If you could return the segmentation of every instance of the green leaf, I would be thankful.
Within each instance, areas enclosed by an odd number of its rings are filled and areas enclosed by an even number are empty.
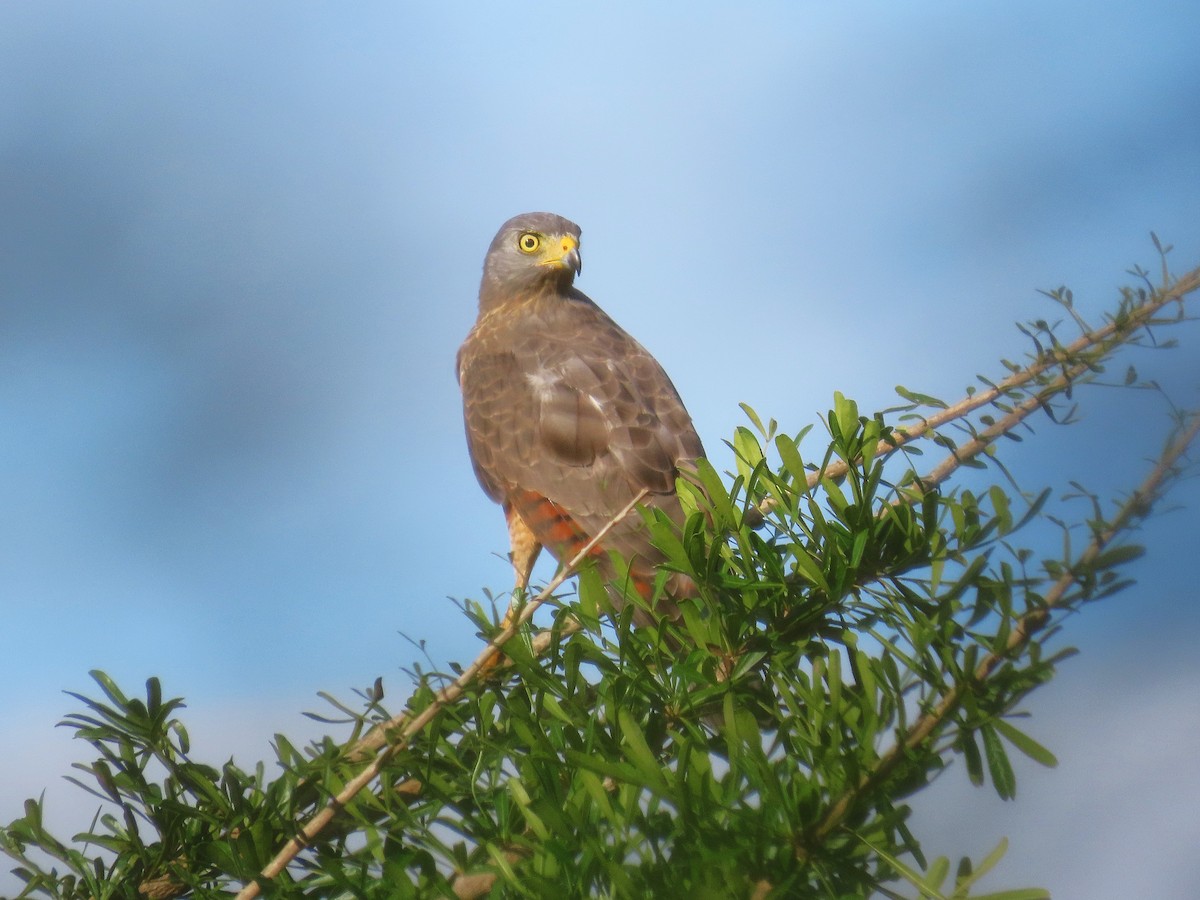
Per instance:
[[[781,434],[775,437],[775,447],[787,471],[796,481],[798,485],[806,485],[808,474],[797,445],[791,437]]]
[[[643,780],[639,770],[632,765],[618,760],[600,757],[593,754],[571,749],[567,749],[564,754],[567,761],[571,766],[589,771],[618,782],[636,785],[643,785]]]
[[[793,561],[798,574],[811,584],[823,592],[829,593],[829,586],[817,562],[809,556],[804,547],[796,546]]]
[[[550,832],[543,821],[533,810],[530,796],[519,778],[507,779],[506,786],[510,794],[520,808],[527,826],[543,841],[550,839]]]
[[[1100,571],[1122,565],[1142,557],[1146,549],[1140,545],[1131,544],[1113,547],[1097,555],[1090,567],[1096,571]]]
[[[848,563],[851,569],[857,569],[860,563],[868,541],[870,536],[869,532],[865,529],[858,532],[855,536]]]
[[[980,729],[980,733],[984,746],[985,756],[992,781],[998,795],[1003,799],[1014,799],[1016,791],[1015,775],[1002,743],[995,729],[989,726],[985,726]]]
[[[767,436],[768,432],[755,410],[742,401],[739,406],[743,412],[759,432],[762,435]]]
[[[903,398],[911,402],[931,407],[944,409],[947,408],[947,403],[929,395],[923,394],[909,390],[898,384],[895,388],[896,393]]]
[[[98,669],[89,670],[89,674],[109,698],[120,707],[124,707],[128,705],[129,701],[113,680],[104,672]]]
[[[1059,762],[1052,752],[1004,719],[997,719],[992,723],[1005,739],[1025,755],[1036,762],[1048,768],[1055,768]]]
[[[834,407],[833,414],[838,429],[836,436],[844,438],[854,434],[858,428],[859,414],[856,402],[847,398],[839,392],[834,393]]]
[[[622,740],[630,762],[641,776],[641,783],[655,790],[661,794],[667,794],[668,784],[662,772],[659,761],[646,742],[644,733],[629,711],[623,707],[618,710],[618,721]]]
[[[742,746],[739,735],[733,693],[727,691],[723,698],[722,709],[722,716],[724,736],[728,757],[731,765],[738,765]]]
[[[733,445],[735,452],[735,460],[739,473],[744,480],[750,478],[755,467],[762,463],[764,458],[762,446],[754,435],[749,429],[739,426],[735,431]]]
[[[959,749],[963,756],[969,779],[973,785],[978,786],[982,785],[984,781],[983,762],[975,738],[975,733],[971,731],[963,731],[959,737]]]
[[[151,677],[146,681],[147,695],[147,707],[148,713],[152,716],[156,715],[159,711],[162,705],[162,699],[161,684],[159,679],[155,677]]]
[[[608,792],[604,789],[603,782],[594,772],[584,769],[579,769],[577,776],[578,780],[583,786],[589,797],[605,818],[611,822],[620,822],[612,805]]]
[[[942,856],[935,859],[926,872],[922,880],[922,884],[934,892],[940,893],[943,884],[949,872],[950,863],[948,857]]]
[[[999,844],[977,865],[972,865],[970,859],[963,858],[959,870],[959,874],[954,883],[954,897],[967,896],[967,889],[992,870],[1008,851],[1008,838],[1001,838]]]
[[[723,521],[729,522],[734,520],[732,504],[728,493],[720,474],[707,459],[696,460],[696,474],[713,508],[714,513]]]
[[[989,488],[988,492],[995,514],[1001,534],[1007,533],[1011,528],[1012,520],[1008,497],[999,486],[994,485]]]
[[[922,897],[931,900],[945,900],[944,895],[938,890],[927,883],[928,875],[925,877],[904,863],[895,855],[888,852],[884,848],[861,836],[855,835],[858,839],[885,862],[903,879],[917,889]],[[946,859],[940,858],[934,861],[933,868],[938,868]],[[935,876],[936,872],[932,871],[928,873]],[[944,871],[941,877],[944,881]]]

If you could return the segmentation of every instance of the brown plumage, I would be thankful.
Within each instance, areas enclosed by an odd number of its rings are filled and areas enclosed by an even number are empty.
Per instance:
[[[468,444],[476,475],[487,494],[503,506],[509,527],[518,587],[524,587],[540,547],[546,545],[560,562],[568,560],[643,488],[649,492],[644,503],[683,520],[674,482],[680,467],[704,455],[701,442],[675,388],[657,361],[572,283],[580,267],[578,225],[550,213],[528,213],[507,221],[493,240],[485,259],[477,322],[457,354]],[[592,554],[606,579],[625,575],[614,571],[607,550],[617,550],[630,564],[629,579],[643,597],[649,597],[661,555],[651,544],[640,516],[632,514],[614,528]],[[664,609],[670,611],[670,598],[689,594],[695,587],[686,577],[677,574],[668,581]]]

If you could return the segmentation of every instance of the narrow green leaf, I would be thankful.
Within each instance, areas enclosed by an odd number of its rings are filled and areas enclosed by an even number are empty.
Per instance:
[[[1003,836],[997,846],[977,865],[972,867],[972,872],[957,883],[955,888],[964,888],[977,881],[996,866],[1006,853],[1008,848],[1008,838]]]
[[[621,783],[637,785],[643,785],[643,780],[638,769],[628,763],[597,756],[593,754],[575,750],[567,749],[564,754],[567,761],[571,766],[587,770]]]
[[[807,472],[797,445],[790,437],[780,434],[775,437],[775,447],[788,473],[796,480],[798,484],[803,485],[807,483]]]
[[[1097,571],[1113,568],[1127,563],[1137,559],[1144,555],[1145,551],[1144,546],[1131,544],[1113,547],[1099,554],[1093,562],[1091,567]]]
[[[869,532],[865,529],[858,532],[855,537],[848,563],[852,569],[857,569],[860,563],[869,538]]]
[[[603,782],[594,772],[580,768],[576,776],[588,795],[604,817],[611,822],[619,821],[611,802],[608,792],[604,789]]]
[[[530,797],[519,778],[509,778],[506,783],[509,792],[517,804],[528,827],[543,841],[550,839],[551,834],[544,821],[533,811]]]
[[[113,680],[104,672],[98,669],[89,670],[89,674],[111,700],[118,705],[124,707],[130,702]]]
[[[189,733],[183,723],[176,720],[171,723],[170,728],[178,743],[179,751],[184,754],[190,753],[190,738]]]
[[[487,852],[493,865],[499,869],[507,881],[514,884],[519,882],[519,877],[516,873],[508,857],[508,849],[489,843],[486,847]]]
[[[992,781],[998,795],[1003,799],[1014,799],[1016,791],[1015,775],[1002,743],[995,729],[989,726],[984,726],[979,730],[983,741],[985,756]]]
[[[735,452],[735,461],[739,474],[744,479],[749,479],[755,467],[764,461],[763,449],[756,437],[749,429],[739,426],[735,431],[733,445]]]
[[[828,584],[816,561],[811,558],[806,550],[800,546],[796,546],[793,558],[796,570],[806,581],[823,591],[828,592]]]
[[[642,777],[642,783],[662,793],[667,793],[667,782],[663,775],[658,759],[647,744],[643,731],[630,713],[622,707],[618,712],[618,721],[620,728],[622,742],[625,746],[629,760]]]
[[[542,707],[543,711],[547,712],[554,718],[567,725],[573,725],[573,719],[563,710],[562,706],[556,698],[548,694],[542,695]]]
[[[1054,754],[1045,747],[1004,719],[997,719],[993,723],[1006,740],[1029,758],[1049,768],[1057,767],[1058,761]]]
[[[921,896],[930,900],[945,900],[944,895],[926,884],[926,879],[895,856],[862,836],[858,836],[859,840],[868,847],[893,869],[902,878],[918,890]],[[943,860],[940,858],[933,863],[935,867]]]
[[[696,462],[696,472],[700,482],[716,514],[724,521],[733,521],[733,509],[728,492],[720,475],[708,460],[699,458]]]
[[[982,785],[984,781],[983,762],[975,738],[974,732],[964,731],[959,738],[959,748],[963,756],[969,779],[973,785],[978,786]]]
[[[828,658],[828,667],[826,677],[829,695],[829,706],[835,716],[839,714],[841,706],[843,681],[842,683],[841,667],[842,655],[836,648],[832,648]]]
[[[1008,497],[1004,491],[997,485],[993,485],[988,492],[999,526],[1001,533],[1007,533],[1011,528],[1012,521]]]
[[[151,677],[146,681],[147,695],[147,709],[150,715],[155,715],[158,711],[162,704],[162,693],[160,680],[156,677]]]
[[[950,862],[948,858],[944,856],[940,856],[935,859],[926,872],[922,880],[922,884],[926,887],[935,892],[940,892],[943,884],[949,872]]]
[[[732,691],[727,693],[723,696],[722,710],[723,732],[729,761],[733,765],[738,765],[742,752],[742,744],[739,736],[735,705]]]
[[[738,405],[747,417],[759,432],[765,436],[768,433],[756,411],[747,404],[743,402]]]
[[[844,438],[855,433],[857,429],[859,416],[858,409],[856,402],[847,398],[839,392],[834,393],[834,408],[833,413],[838,430],[837,435]]]
[[[895,388],[897,394],[908,401],[936,408],[947,408],[947,403],[929,395],[923,394],[909,390],[898,384]]]

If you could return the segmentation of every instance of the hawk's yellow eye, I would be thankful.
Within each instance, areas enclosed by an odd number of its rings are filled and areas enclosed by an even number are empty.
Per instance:
[[[518,240],[518,246],[521,251],[525,253],[533,253],[539,248],[541,241],[540,237],[536,234],[527,232],[522,234]]]

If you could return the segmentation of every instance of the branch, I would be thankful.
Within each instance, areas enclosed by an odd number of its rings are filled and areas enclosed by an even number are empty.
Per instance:
[[[411,713],[405,712],[376,725],[353,746],[346,757],[352,761],[360,760],[369,756],[387,743],[389,737],[409,719]],[[585,554],[625,515],[627,510],[608,523],[570,562],[527,606],[530,615],[550,597],[551,593],[573,574],[575,567],[582,562]],[[556,627],[545,629],[534,635],[531,644],[533,657],[539,657],[547,651],[553,641],[574,634],[583,626],[577,619],[572,618]],[[491,650],[503,645],[510,637],[506,628],[501,630],[493,641],[486,647],[481,656],[488,655],[483,668],[490,670],[493,666]],[[529,616],[522,615],[514,627],[528,620]],[[435,695],[435,700],[451,689],[452,685]],[[639,502],[647,491],[643,491],[633,503]],[[503,662],[494,665],[504,666]]]
[[[463,671],[455,681],[437,693],[429,705],[415,716],[403,715],[372,730],[383,750],[353,778],[310,819],[297,836],[290,839],[254,881],[244,886],[235,900],[247,900],[259,896],[264,882],[276,878],[355,796],[374,781],[386,764],[408,745],[412,738],[439,715],[442,710],[462,696],[481,674],[492,669],[500,649],[517,633],[519,629],[588,556],[591,550],[644,499],[648,492],[644,488],[615,516],[567,563],[541,592],[522,607],[519,611],[488,643],[482,652]],[[354,749],[359,749],[368,738],[364,738]],[[550,644],[547,638],[542,648]]]
[[[978,664],[971,680],[957,685],[945,694],[938,706],[920,717],[906,735],[882,755],[871,771],[862,778],[857,786],[845,792],[811,830],[808,843],[818,845],[843,821],[859,800],[885,780],[908,755],[930,737],[957,708],[969,690],[991,677],[1000,665],[1025,649],[1035,634],[1046,627],[1053,611],[1065,605],[1070,588],[1078,582],[1078,574],[1089,570],[1109,544],[1137,519],[1145,517],[1159,496],[1163,484],[1172,474],[1177,462],[1200,432],[1200,412],[1192,414],[1190,423],[1183,424],[1178,435],[1164,450],[1155,466],[1143,482],[1121,505],[1112,521],[1098,531],[1074,565],[1067,567],[1045,595],[1042,604],[1019,617],[1003,649],[989,654]]]
[[[928,436],[943,426],[967,416],[978,409],[993,404],[1041,377],[1051,370],[1077,359],[1099,346],[1101,355],[1113,346],[1122,344],[1130,334],[1153,323],[1154,316],[1169,303],[1182,301],[1184,297],[1200,288],[1200,268],[1196,268],[1122,315],[1117,315],[1104,327],[1086,332],[1069,345],[1041,351],[1029,365],[983,391],[969,395],[956,403],[910,427],[896,427],[888,441],[880,441],[874,456],[887,455],[920,438]],[[1034,408],[1070,387],[1077,376],[1092,366],[1086,361],[1075,363],[1056,377],[1037,396],[1041,398]],[[808,486],[811,490],[824,478],[840,479],[857,461],[836,460],[808,475]],[[987,444],[1016,426],[1027,413],[1010,422],[1011,413],[981,434],[991,436],[970,455],[978,455]],[[764,516],[778,504],[774,498],[767,498],[757,507]],[[945,479],[956,466],[951,466],[938,477],[936,469],[929,477],[934,485]],[[965,451],[960,449],[958,456],[964,456]]]
[[[1062,370],[1004,416],[951,454],[919,481],[924,491],[942,482],[965,461],[973,459],[1057,395],[1069,389],[1075,381],[1136,330],[1148,326],[1163,307],[1200,288],[1200,269],[1196,269],[1145,301],[1112,318],[1105,327],[1085,333],[1070,345],[1041,350],[1030,364],[982,392],[971,395],[913,426],[894,429],[889,441],[880,443],[874,454],[886,455],[983,407],[993,405],[1044,378],[1054,369]],[[355,796],[374,781],[386,765],[429,723],[494,665],[500,649],[575,570],[595,545],[645,497],[644,490],[596,535],[573,559],[490,640],[478,657],[419,714],[406,713],[373,727],[347,754],[351,761],[376,756],[311,818],[296,837],[289,840],[253,883],[247,884],[237,896],[241,900],[259,896],[264,882],[276,878]],[[1134,515],[1143,514],[1147,499],[1200,428],[1198,417],[1166,454],[1147,482],[1133,495],[1107,530],[1097,535],[1072,572],[1065,573],[1048,595],[1044,606],[1021,616],[1004,652],[991,654],[978,666],[976,681],[984,680],[1012,653],[1020,650],[1049,620],[1050,612],[1063,601],[1077,571],[1087,567]],[[836,828],[863,793],[888,775],[910,749],[925,740],[957,706],[967,688],[959,686],[946,695],[939,707],[919,719],[906,737],[881,758],[871,773],[838,800],[811,832],[818,842]],[[542,655],[554,640],[579,629],[576,622],[538,633],[533,642],[534,655]],[[824,477],[839,478],[856,462],[838,460],[807,476],[810,489]],[[769,498],[758,507],[768,512],[774,504]]]
[[[972,440],[957,448],[925,475],[918,478],[921,494],[945,481],[964,463],[982,454],[997,439],[1012,431],[1031,414],[1044,407],[1050,398],[1070,388],[1078,377],[1091,366],[1086,362],[1079,362],[1066,369],[1051,381],[1040,391],[1016,406],[1006,415],[976,435]]]

